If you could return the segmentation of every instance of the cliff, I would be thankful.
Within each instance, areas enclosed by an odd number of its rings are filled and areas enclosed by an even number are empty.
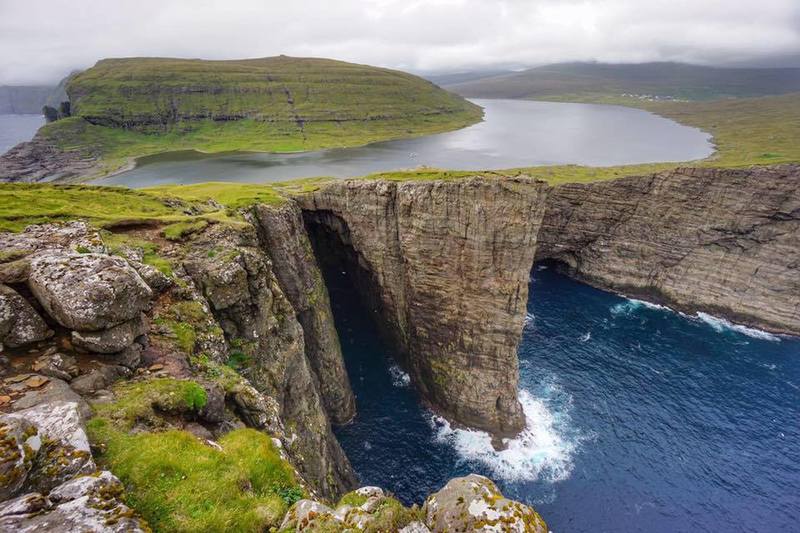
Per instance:
[[[590,284],[661,303],[689,313],[703,311],[741,323],[777,332],[800,333],[800,165],[783,165],[742,169],[683,168],[648,176],[630,177],[605,182],[559,185],[549,192],[535,259],[553,259],[563,262],[568,273]]]
[[[319,258],[342,258],[368,306],[376,310],[385,333],[390,337],[421,396],[437,410],[460,424],[485,429],[499,436],[513,435],[524,426],[524,416],[517,398],[518,370],[516,350],[523,324],[528,295],[528,284],[547,187],[544,183],[525,178],[500,180],[477,177],[463,180],[401,183],[378,181],[335,182],[299,199],[315,245],[325,247]]]

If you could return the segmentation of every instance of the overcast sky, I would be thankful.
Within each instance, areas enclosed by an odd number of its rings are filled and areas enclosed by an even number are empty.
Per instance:
[[[680,61],[706,64],[786,64],[800,67],[800,0],[224,0],[0,0],[0,84],[52,83],[76,68],[84,68],[105,57],[148,56],[202,57],[218,59],[286,55],[328,57],[419,72],[451,72],[490,67],[517,68],[561,61],[594,60],[613,62]]]

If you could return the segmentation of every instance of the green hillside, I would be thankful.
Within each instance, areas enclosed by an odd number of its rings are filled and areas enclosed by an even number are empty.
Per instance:
[[[622,99],[661,100],[704,100],[777,95],[800,91],[800,68],[719,68],[673,63],[615,64],[591,63],[565,63],[544,66],[522,71],[457,83],[447,84],[447,88],[467,97],[540,99],[544,100],[606,102]]]
[[[132,158],[167,151],[191,149],[208,152],[237,151],[288,152],[361,145],[372,142],[449,131],[481,121],[481,108],[416,76],[397,71],[324,59],[280,57],[224,61],[153,58],[107,59],[71,79],[66,89],[72,105],[72,116],[47,125],[40,130],[40,137],[55,149],[98,161],[96,176],[111,172],[129,163]]]

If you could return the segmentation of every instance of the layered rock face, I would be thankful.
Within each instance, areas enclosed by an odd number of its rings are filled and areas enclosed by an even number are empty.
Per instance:
[[[517,398],[518,373],[517,348],[528,296],[528,281],[547,189],[545,183],[526,178],[501,180],[478,177],[464,180],[427,182],[344,181],[332,184],[299,199],[316,244],[328,238],[339,242],[341,253],[349,254],[352,273],[368,305],[377,311],[386,330],[424,399],[440,412],[458,423],[487,430],[498,436],[513,435],[524,426],[524,416]]]
[[[630,177],[604,182],[559,185],[549,193],[536,254],[537,259],[556,259],[567,265],[570,274],[591,284],[666,304],[688,312],[703,311],[738,322],[778,332],[800,333],[800,165],[783,165],[742,169],[718,169],[688,168],[639,177]]]
[[[328,293],[320,272],[302,220],[301,212],[295,203],[277,207],[257,206],[253,209],[252,216],[263,245],[273,263],[273,269],[303,328],[306,353],[316,375],[319,389],[327,413],[333,423],[342,424],[351,420],[355,415],[355,401],[344,364],[338,337],[333,320]]]

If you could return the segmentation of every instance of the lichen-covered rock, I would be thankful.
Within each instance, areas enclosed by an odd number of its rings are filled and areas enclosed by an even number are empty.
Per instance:
[[[146,264],[136,261],[128,261],[131,265],[150,288],[156,293],[161,293],[173,284],[172,280],[156,268],[151,265]]]
[[[292,530],[300,532],[313,527],[314,521],[325,516],[331,517],[333,512],[331,508],[319,502],[307,499],[303,499],[296,502],[287,513],[280,528],[281,531],[288,530]]]
[[[105,248],[98,232],[82,221],[72,221],[63,223],[54,223],[29,226],[21,232],[12,233],[8,232],[0,232],[0,249],[8,251],[13,250],[18,252],[23,258],[18,260],[28,262],[37,255],[46,252],[74,253],[79,251],[101,253]]]
[[[0,502],[13,497],[22,487],[32,466],[34,458],[38,449],[38,430],[33,424],[24,419],[2,416],[0,420]]]
[[[152,291],[133,268],[122,258],[96,254],[79,254],[45,253],[34,258],[31,263],[31,270],[28,282],[32,292],[48,313],[64,327],[81,331],[95,331],[112,327],[135,318],[148,307]]]
[[[134,343],[118,353],[110,355],[109,359],[113,359],[114,362],[129,369],[136,369],[140,365],[143,349],[141,345],[137,343]]]
[[[45,493],[57,485],[78,475],[95,471],[96,467],[91,454],[88,440],[83,423],[83,419],[75,402],[50,402],[9,414],[5,418],[12,418],[26,421],[37,428],[41,445],[33,460],[25,486],[28,490]]]
[[[150,531],[146,524],[129,508],[119,500],[123,490],[121,482],[109,472],[104,471],[94,475],[78,477],[64,483],[50,491],[47,496],[34,492],[13,500],[0,504],[0,530],[30,533],[47,531],[112,533],[119,532],[144,533]]]
[[[118,325],[103,330],[87,332],[85,331],[72,331],[72,341],[74,346],[93,352],[98,353],[109,354],[119,352],[131,345],[137,337],[146,333],[147,329],[146,321],[141,314],[138,317]]]
[[[431,533],[429,528],[423,523],[418,521],[414,521],[399,530],[399,533]]]
[[[76,392],[82,395],[89,395],[107,387],[119,379],[130,375],[130,369],[122,365],[108,364],[102,364],[88,373],[81,375],[73,380],[70,384],[71,388]]]
[[[45,322],[25,298],[8,286],[0,284],[0,343],[12,347],[16,347],[48,338],[53,334]]]
[[[504,497],[490,479],[472,473],[468,476],[450,480],[441,490],[427,498],[423,509],[426,524],[433,533],[442,533],[455,531],[476,532],[496,532],[547,533],[548,529],[542,518],[530,507]]]

